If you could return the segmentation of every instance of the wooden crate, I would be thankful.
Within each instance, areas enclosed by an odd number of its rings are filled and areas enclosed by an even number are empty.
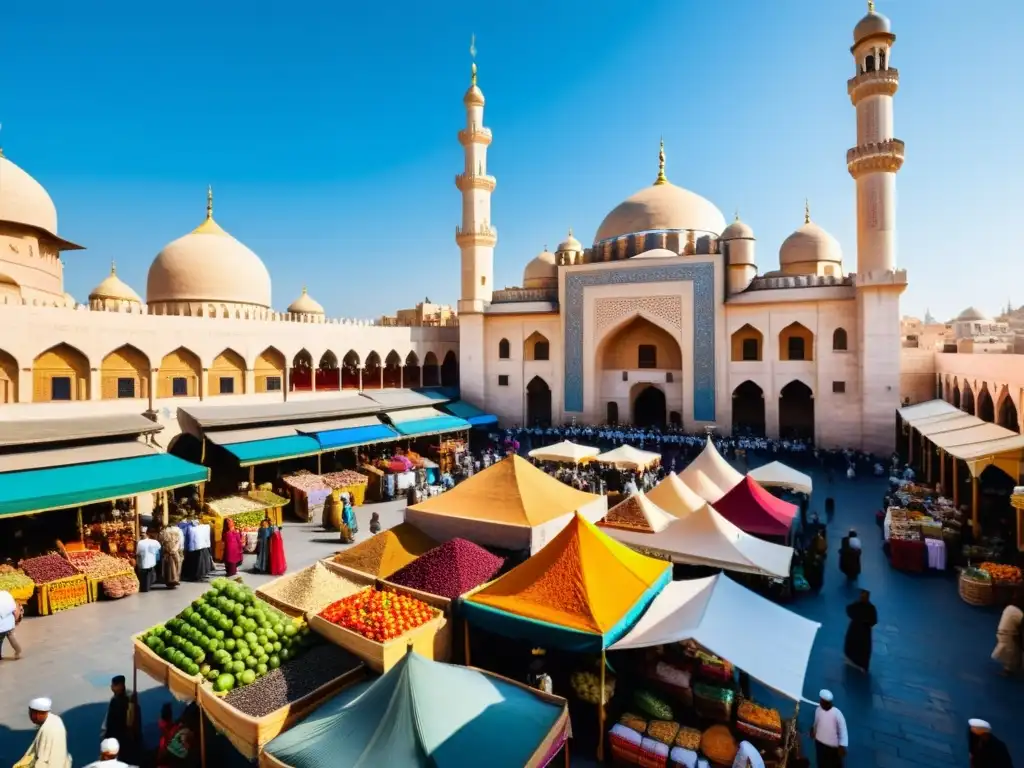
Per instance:
[[[189,702],[196,700],[199,686],[204,679],[200,676],[191,676],[176,668],[150,649],[141,639],[150,629],[133,636],[134,660],[135,669],[142,671],[157,682],[168,689],[178,701]]]
[[[225,695],[216,693],[208,682],[201,685],[198,690],[198,700],[204,712],[216,729],[226,737],[250,761],[255,760],[268,742],[291,727],[341,691],[363,680],[366,675],[366,668],[361,665],[343,675],[328,681],[304,697],[262,717],[256,718],[241,712],[227,702]]]
[[[371,669],[382,675],[396,665],[407,652],[410,645],[420,655],[438,661],[449,661],[451,648],[450,625],[439,610],[433,619],[399,637],[385,643],[378,643],[352,631],[334,624],[318,616],[310,616],[309,625],[312,630],[334,644],[346,649],[362,660]]]

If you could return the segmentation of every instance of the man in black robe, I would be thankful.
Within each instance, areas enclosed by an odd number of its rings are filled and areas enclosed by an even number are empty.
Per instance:
[[[861,570],[861,553],[862,545],[856,531],[851,528],[848,535],[841,540],[839,563],[839,567],[842,573],[846,576],[848,580],[855,580],[859,577]]]
[[[854,665],[866,673],[868,672],[872,650],[872,629],[877,623],[877,612],[875,607],[870,601],[870,594],[868,590],[861,590],[859,599],[847,606],[847,614],[850,619],[850,623],[845,637],[844,652],[847,659]]]
[[[985,721],[978,719],[972,719],[967,722],[969,726],[968,735],[969,751],[971,762],[971,768],[1013,768],[1012,760],[1005,743],[992,734],[990,725]]]
[[[111,690],[113,695],[110,701],[105,719],[101,729],[101,739],[112,738],[116,739],[120,745],[120,756],[126,760],[135,759],[137,743],[136,735],[138,731],[135,725],[138,721],[136,707],[131,693],[127,691],[125,675],[116,675],[111,682]]]

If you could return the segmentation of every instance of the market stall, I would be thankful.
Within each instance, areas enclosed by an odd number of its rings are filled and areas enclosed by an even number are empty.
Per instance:
[[[704,499],[682,481],[678,474],[669,472],[654,488],[647,493],[647,499],[665,511],[678,518],[682,518],[701,508],[706,503]]]
[[[323,507],[332,490],[322,477],[308,471],[302,470],[293,474],[283,476],[281,480],[288,492],[293,504],[293,512],[300,521],[309,522],[322,517]]]
[[[765,541],[746,533],[720,515],[709,505],[705,504],[702,508],[683,519],[679,519],[660,532],[654,533],[610,529],[606,532],[616,540],[646,555],[679,563],[720,568],[729,571],[748,573],[783,579],[789,577],[793,555],[793,548]]]
[[[322,561],[331,567],[383,579],[409,564],[422,555],[438,546],[438,542],[410,523],[404,523],[383,531],[336,554],[332,557]]]
[[[743,479],[743,475],[725,460],[718,451],[713,441],[709,436],[702,451],[680,474],[681,479],[694,490],[700,493],[699,489],[694,485],[702,485],[696,479],[690,480],[699,473],[704,476],[712,484],[707,490],[712,491],[716,489],[723,494],[728,492]],[[708,502],[714,504],[719,499],[715,498],[708,498],[701,494]]]
[[[962,557],[965,561],[997,558],[996,550],[982,546],[983,539],[973,546],[962,548],[963,515],[953,504],[951,500],[936,494],[929,487],[906,481],[898,481],[896,488],[890,493],[882,522],[883,536],[891,565],[898,570],[921,572],[927,569],[944,570]]]
[[[343,470],[335,472],[323,473],[320,478],[331,488],[332,494],[338,499],[342,493],[347,493],[353,506],[360,506],[364,504],[368,482],[367,476],[351,470]]]
[[[454,600],[493,579],[503,567],[505,560],[493,554],[466,539],[456,538],[435,547],[387,577],[386,582],[450,600]]]
[[[764,487],[777,487],[808,495],[812,494],[812,478],[776,460],[748,472],[746,475]]]
[[[643,470],[660,463],[661,455],[657,453],[638,449],[625,443],[613,450],[598,454],[594,460],[604,464],[612,465],[620,469]]]
[[[616,528],[647,533],[653,533],[661,531],[677,520],[674,516],[661,509],[648,498],[642,491],[638,492],[627,497],[609,510],[605,518],[598,524],[602,527]]]
[[[94,550],[70,551],[62,548],[62,554],[74,568],[85,576],[87,586],[88,602],[96,602],[101,596],[109,599],[118,599],[139,593],[140,583],[133,566],[129,561]]]
[[[716,511],[743,531],[756,535],[785,539],[789,538],[799,508],[795,505],[778,498],[766,490],[750,477],[746,476],[713,505]]]
[[[248,553],[255,552],[257,532],[263,519],[269,519],[272,525],[281,526],[283,521],[283,507],[288,504],[288,499],[266,490],[254,490],[244,494],[237,494],[206,501],[206,513],[202,518],[202,522],[211,525],[213,548],[213,559],[219,562],[223,560],[223,526],[226,519],[232,519],[244,538],[244,551]]]
[[[389,672],[377,680],[362,683],[340,693],[306,719],[269,743],[260,756],[260,768],[319,768],[328,765],[344,768],[393,765],[453,768],[475,761],[496,768],[544,768],[564,747],[567,767],[569,723],[566,700],[537,691],[484,671],[433,662],[415,653],[407,653]]]
[[[0,564],[0,590],[8,592],[18,605],[25,606],[32,598],[35,591],[35,582],[20,569],[4,564]]]
[[[584,463],[593,459],[600,454],[600,449],[581,445],[568,441],[562,441],[552,445],[540,447],[529,451],[529,457],[540,461],[575,464]]]

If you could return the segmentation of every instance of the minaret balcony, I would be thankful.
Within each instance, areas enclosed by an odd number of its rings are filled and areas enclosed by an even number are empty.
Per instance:
[[[465,129],[458,131],[458,137],[459,143],[463,146],[473,143],[487,146],[491,144],[492,140],[492,133],[490,129],[482,127],[477,127],[470,130]]]
[[[888,68],[860,74],[848,80],[848,94],[854,106],[863,98],[874,95],[881,95],[892,96],[897,92],[899,84],[899,71],[895,68]]]
[[[456,228],[456,240],[457,244],[460,248],[475,245],[494,247],[497,242],[497,233],[496,229],[487,225],[482,225],[472,229],[464,229],[458,226]]]
[[[463,173],[455,176],[455,184],[458,189],[463,192],[474,189],[479,190],[484,190],[492,193],[496,186],[496,178],[485,174],[477,174]]]
[[[880,142],[865,144],[848,150],[847,155],[848,171],[854,179],[866,174],[880,172],[896,173],[900,170],[904,162],[905,142],[894,138]]]

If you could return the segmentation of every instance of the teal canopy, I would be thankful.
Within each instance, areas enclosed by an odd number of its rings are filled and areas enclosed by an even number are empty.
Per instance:
[[[498,420],[497,416],[487,413],[481,409],[465,401],[458,400],[454,402],[448,403],[443,406],[448,412],[457,417],[465,420],[473,426],[485,426],[491,424],[496,424]]]
[[[242,467],[311,455],[320,453],[320,443],[313,437],[302,435],[275,438],[223,445],[225,449],[237,458]]]
[[[0,474],[0,516],[15,515],[70,507],[133,496],[143,493],[169,489],[207,481],[210,471],[205,467],[191,463],[170,454],[162,453],[117,460],[22,471]]]
[[[474,669],[435,662],[411,652],[381,678],[343,691],[294,727],[271,741],[264,749],[277,760],[295,768],[353,768],[357,766],[387,766],[391,768],[468,768],[483,765],[493,768],[519,768],[534,764],[534,756],[561,722],[565,706],[541,698],[532,691]]]
[[[395,427],[401,435],[411,437],[421,435],[430,435],[456,431],[468,430],[472,427],[467,421],[453,416],[440,414],[436,417],[412,421],[396,422]]]

